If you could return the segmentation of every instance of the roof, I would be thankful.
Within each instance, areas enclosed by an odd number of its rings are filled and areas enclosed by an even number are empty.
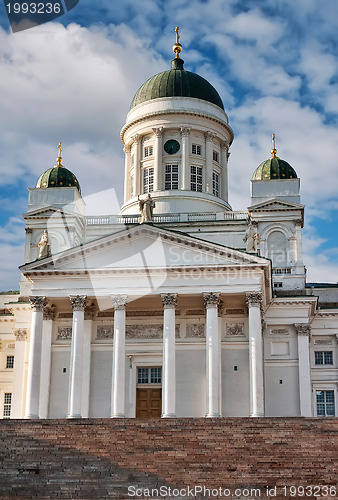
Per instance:
[[[264,161],[258,166],[253,175],[252,180],[283,180],[297,178],[297,174],[291,165],[286,161],[281,159],[276,156],[274,156]]]
[[[58,165],[45,171],[39,178],[36,185],[36,188],[74,187],[76,187],[81,194],[81,191],[79,183],[75,175],[70,171],[66,168],[61,165]]]
[[[195,73],[184,70],[183,65],[184,61],[180,58],[176,58],[171,61],[172,65],[171,69],[155,75],[149,79],[139,88],[134,97],[131,104],[131,109],[140,104],[154,99],[170,97],[187,97],[200,99],[214,104],[224,111],[224,105],[217,91],[207,80]]]

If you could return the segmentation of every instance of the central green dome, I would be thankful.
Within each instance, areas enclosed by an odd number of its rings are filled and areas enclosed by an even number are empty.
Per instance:
[[[224,111],[224,105],[217,91],[207,80],[195,73],[183,69],[184,60],[176,58],[171,61],[172,67],[171,69],[155,75],[145,82],[136,93],[131,104],[130,110],[140,104],[154,99],[172,97],[184,97],[200,99],[214,104]]]

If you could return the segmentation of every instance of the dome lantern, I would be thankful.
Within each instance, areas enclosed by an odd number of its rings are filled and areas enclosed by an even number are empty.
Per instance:
[[[277,151],[275,145],[275,134],[272,134],[272,144],[273,146],[271,152],[272,156],[267,160],[264,161],[258,166],[253,175],[252,180],[278,180],[297,179],[297,173],[289,163],[284,160],[280,159],[277,155]]]

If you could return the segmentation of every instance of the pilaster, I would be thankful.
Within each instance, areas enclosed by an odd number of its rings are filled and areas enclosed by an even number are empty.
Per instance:
[[[311,326],[308,324],[295,324],[298,341],[299,373],[299,382],[300,404],[300,410],[301,416],[306,417],[312,416],[312,388],[311,377],[310,354],[310,342]]]
[[[153,128],[152,131],[155,136],[154,159],[154,191],[158,191],[163,189],[163,178],[162,171],[163,173],[162,160],[162,146],[163,128],[162,127],[158,128]]]
[[[206,192],[212,194],[213,190],[212,191],[213,181],[213,140],[215,136],[216,135],[210,132],[206,132],[205,134],[206,160]]]
[[[249,358],[250,380],[250,416],[255,417],[264,416],[264,387],[263,364],[264,366],[263,353],[262,324],[262,294],[259,292],[248,292],[246,295],[246,299],[249,310]]]
[[[131,183],[130,174],[130,165],[131,153],[131,149],[130,145],[126,145],[124,148],[125,158],[125,172],[124,193],[124,204],[130,197],[130,181]]]
[[[15,343],[13,376],[12,405],[11,414],[12,418],[22,418],[25,410],[24,402],[25,388],[25,370],[27,342],[28,338],[27,329],[13,329],[13,333],[15,337]]]
[[[189,144],[189,140],[190,128],[183,127],[181,128],[182,146],[182,153],[181,180],[180,185],[182,190],[190,190],[190,176],[189,153],[190,149]]]
[[[163,335],[163,367],[162,390],[162,418],[175,417],[176,411],[176,368],[175,345],[175,311],[177,303],[177,293],[170,293],[168,294],[161,294],[164,310]]]
[[[114,309],[114,329],[113,352],[112,386],[112,402],[111,417],[116,418],[125,417],[125,335],[126,317],[127,295],[115,295],[111,296]]]
[[[221,372],[220,367],[221,357],[220,359],[221,343],[218,316],[218,308],[220,301],[219,299],[220,293],[209,292],[203,294],[204,301],[206,309],[206,417],[221,417]]]
[[[220,196],[223,200],[228,201],[228,152],[229,146],[227,142],[223,141],[220,143],[221,155],[220,153],[221,169],[221,183]]]

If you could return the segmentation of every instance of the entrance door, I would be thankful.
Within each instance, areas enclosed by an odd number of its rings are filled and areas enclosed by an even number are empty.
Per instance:
[[[150,418],[157,418],[161,417],[162,397],[162,391],[161,387],[162,379],[162,371],[161,367],[139,367],[137,371],[136,405],[136,418],[141,418],[145,419]]]
[[[145,419],[150,418],[156,418],[161,417],[161,388],[137,388],[136,397],[136,418],[141,418]]]

